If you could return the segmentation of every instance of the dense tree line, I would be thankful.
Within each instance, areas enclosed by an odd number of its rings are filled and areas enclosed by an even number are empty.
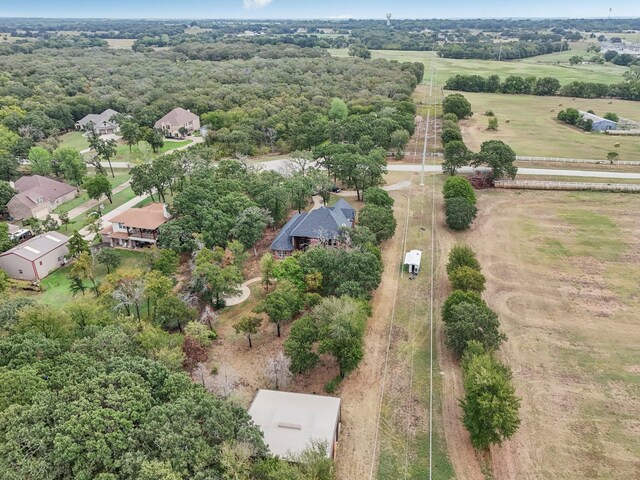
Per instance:
[[[626,100],[640,100],[640,79],[632,68],[625,81],[617,84],[607,84],[575,81],[561,86],[559,80],[552,77],[545,77],[537,78],[533,76],[524,77],[512,75],[502,80],[496,75],[485,77],[477,75],[456,75],[448,79],[445,85],[446,90],[452,90],[472,92],[502,93],[513,94],[529,94],[547,96],[555,95],[585,98],[618,98]]]
[[[500,330],[498,317],[480,296],[485,288],[485,279],[481,272],[481,267],[472,249],[463,245],[455,245],[450,252],[447,271],[453,291],[444,303],[442,309],[442,318],[445,325],[446,343],[462,362],[465,395],[461,402],[463,413],[463,422],[469,433],[473,446],[479,449],[486,449],[491,445],[512,437],[517,430],[520,422],[518,414],[520,402],[511,383],[511,373],[508,367],[497,360],[493,354],[507,338]]]
[[[566,50],[569,48],[567,42],[536,41],[497,43],[492,40],[488,42],[460,43],[446,43],[438,47],[437,51],[439,56],[445,58],[468,59],[499,60],[510,60],[526,58]]]
[[[329,55],[326,51],[318,48],[299,47],[294,45],[275,45],[257,46],[249,42],[215,43],[188,42],[176,46],[173,51],[184,55],[191,60],[223,61],[228,60],[248,60],[255,57],[269,59],[292,58],[302,57],[309,58],[315,58],[328,57]]]
[[[59,35],[49,36],[32,41],[24,40],[18,40],[12,43],[0,43],[0,56],[18,54],[29,54],[44,49],[90,48],[93,47],[105,47],[108,45],[106,41],[98,38],[90,38],[77,36]]]

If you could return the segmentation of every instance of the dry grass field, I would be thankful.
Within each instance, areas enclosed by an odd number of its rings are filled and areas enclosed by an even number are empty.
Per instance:
[[[517,394],[521,397],[521,427],[513,439],[492,450],[492,474],[494,479],[637,479],[640,472],[640,216],[640,196],[620,194],[561,192],[525,192],[488,190],[479,193],[478,216],[471,230],[463,234],[454,234],[442,229],[439,242],[444,253],[454,242],[465,242],[475,248],[487,279],[486,301],[500,315],[502,328],[509,338],[498,354],[512,369]],[[459,478],[483,478],[465,456],[459,454],[466,440],[458,431],[447,431],[448,446]],[[448,365],[444,354],[445,386],[444,412],[456,412],[459,383],[454,365]],[[447,292],[446,279],[441,278],[439,292],[443,300]]]
[[[116,49],[131,49],[135,41],[134,39],[106,39],[109,48]]]
[[[570,107],[585,111],[590,109],[601,115],[612,112],[635,121],[640,121],[640,109],[637,102],[605,99],[576,99],[568,97],[544,97],[525,95],[512,95],[464,92],[465,96],[471,104],[475,115],[461,123],[464,140],[468,147],[477,151],[482,142],[493,139],[502,140],[511,146],[518,155],[598,159],[604,159],[610,151],[618,152],[621,160],[640,160],[640,137],[622,137],[610,136],[600,133],[588,133],[558,121],[556,118],[559,111]],[[499,122],[499,130],[492,132],[487,130],[488,117],[483,114],[488,110],[493,111]],[[615,147],[615,143],[620,143],[620,147]]]

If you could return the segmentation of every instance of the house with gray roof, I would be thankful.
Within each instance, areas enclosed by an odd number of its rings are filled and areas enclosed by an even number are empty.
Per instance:
[[[308,212],[296,214],[283,227],[270,246],[275,258],[285,258],[296,250],[304,250],[310,246],[323,244],[328,245],[336,244],[342,227],[351,228],[355,221],[356,211],[345,199],[341,199],[333,206],[328,208],[323,206]]]
[[[199,116],[183,108],[179,107],[172,110],[156,122],[154,126],[155,129],[160,130],[168,137],[174,137],[181,138],[201,128]]]
[[[51,231],[36,236],[5,252],[0,255],[0,268],[11,278],[36,282],[40,281],[50,273],[66,263],[66,256],[69,252],[68,245],[69,238],[55,231]]]
[[[89,114],[84,117],[75,124],[76,130],[96,130],[100,135],[113,134],[118,133],[120,126],[111,118],[118,114],[118,112],[112,109],[108,109],[100,114]]]
[[[591,120],[592,124],[592,131],[600,132],[604,132],[608,130],[613,130],[617,129],[617,122],[610,120],[588,112],[580,111],[581,118],[586,121],[587,120]]]
[[[50,212],[60,205],[74,198],[77,193],[77,188],[63,182],[47,177],[39,175],[22,176],[12,186],[19,192],[7,203],[7,208],[11,217],[15,220],[22,220],[33,217],[40,219],[45,219]]]

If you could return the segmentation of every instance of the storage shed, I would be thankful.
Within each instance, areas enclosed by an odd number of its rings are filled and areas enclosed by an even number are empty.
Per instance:
[[[579,111],[580,114],[583,120],[591,120],[592,124],[592,131],[601,132],[617,129],[617,122],[607,119],[591,113],[587,112]]]
[[[264,439],[272,454],[288,459],[294,458],[311,445],[312,441],[325,442],[328,448],[327,456],[334,459],[340,427],[340,398],[269,390],[259,390],[248,411],[254,422],[264,433]]]
[[[409,273],[417,275],[419,273],[421,261],[422,251],[418,250],[411,250],[405,254],[404,265],[407,265]]]
[[[49,273],[64,265],[66,261],[65,257],[69,251],[67,246],[69,238],[59,233],[52,231],[34,237],[0,255],[0,269],[4,270],[11,278],[32,281],[39,281],[46,277]]]

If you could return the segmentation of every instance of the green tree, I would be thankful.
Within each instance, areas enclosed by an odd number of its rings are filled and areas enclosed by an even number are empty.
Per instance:
[[[158,153],[160,149],[164,146],[164,136],[162,132],[155,129],[147,128],[142,129],[142,137],[152,148],[154,153]]]
[[[36,305],[23,308],[19,315],[19,320],[15,326],[16,332],[25,334],[34,333],[41,334],[46,338],[66,342],[71,339],[73,332],[73,326],[70,317],[65,313],[47,305]]]
[[[83,186],[86,190],[89,197],[96,200],[100,200],[104,194],[106,196],[110,203],[113,203],[112,198],[112,187],[106,176],[97,173],[95,176],[86,177],[84,181]]]
[[[258,256],[255,247],[256,242],[261,238],[265,228],[274,221],[267,210],[256,207],[249,207],[241,212],[236,221],[235,225],[230,232],[231,236],[241,242],[247,249],[253,247],[254,255]]]
[[[69,290],[74,298],[80,292],[83,296],[85,295],[86,287],[82,278],[75,274],[72,274],[67,277],[69,280]]]
[[[4,412],[10,405],[26,405],[30,404],[35,395],[47,389],[47,385],[41,374],[34,368],[30,366],[26,366],[15,370],[0,371],[0,412]]]
[[[389,143],[391,148],[395,149],[397,158],[404,158],[404,150],[408,144],[410,140],[410,136],[409,132],[403,129],[398,129],[391,133]]]
[[[373,204],[368,204],[362,208],[358,214],[358,221],[359,225],[368,228],[376,237],[377,242],[380,243],[390,238],[394,235],[397,224],[392,209],[383,207]]]
[[[334,98],[331,103],[331,106],[329,112],[329,118],[335,120],[345,120],[349,114],[349,110],[346,104],[342,99],[338,98]]]
[[[144,293],[147,298],[147,310],[149,315],[155,323],[156,318],[158,302],[170,294],[172,290],[173,285],[171,280],[160,272],[156,270],[151,271],[146,273],[144,280]]]
[[[53,151],[52,158],[53,162],[58,165],[64,177],[64,178],[78,186],[82,184],[83,179],[86,175],[87,171],[87,167],[80,154],[76,149],[69,147],[60,147]]]
[[[466,178],[462,177],[451,176],[446,179],[443,188],[443,195],[445,200],[453,198],[463,198],[473,205],[476,205],[476,197],[475,192],[471,184]]]
[[[455,114],[458,119],[463,119],[469,117],[473,114],[470,103],[463,95],[459,94],[452,94],[445,97],[443,101],[443,113],[448,114],[450,113]]]
[[[309,371],[315,367],[319,360],[319,355],[313,350],[314,345],[320,338],[320,333],[315,321],[310,315],[305,315],[294,322],[291,328],[289,335],[284,343],[284,351],[291,362],[290,366],[291,372],[297,374]]]
[[[485,305],[467,302],[462,302],[452,307],[450,317],[447,323],[445,323],[445,329],[447,340],[447,346],[452,349],[457,356],[461,357],[465,351],[470,341],[477,341],[488,351],[498,350],[502,342],[506,340],[506,336],[499,331],[499,323],[497,315]]]
[[[463,302],[476,304],[482,306],[486,306],[486,304],[479,294],[469,291],[455,290],[448,297],[443,304],[441,313],[444,324],[452,322],[452,315],[453,307]]]
[[[369,49],[362,43],[358,42],[359,43],[354,43],[350,45],[348,53],[349,56],[358,58],[367,59],[371,59],[371,53]]]
[[[313,193],[311,181],[306,177],[299,175],[295,175],[286,182],[286,186],[291,208],[298,210],[299,213],[306,208]]]
[[[477,211],[476,207],[465,198],[459,197],[445,199],[445,208],[446,222],[450,229],[461,231],[468,229],[470,225],[476,217]]]
[[[363,197],[365,204],[377,205],[381,207],[390,208],[394,206],[394,201],[387,191],[379,187],[370,187],[364,192]]]
[[[617,114],[613,112],[608,112],[603,115],[603,118],[616,122],[620,121],[619,120],[619,118]]]
[[[490,117],[488,121],[488,125],[487,130],[494,131],[496,131],[498,128],[498,121],[497,117],[493,116],[494,117]]]
[[[51,157],[51,153],[46,149],[42,147],[37,146],[33,147],[29,150],[28,158],[31,164],[31,170],[33,174],[41,175],[46,176],[51,175],[52,171]]]
[[[17,194],[17,190],[14,189],[8,182],[0,180],[0,213],[2,213],[6,210],[6,206],[13,196]]]
[[[80,235],[78,231],[75,231],[73,235],[69,239],[68,245],[69,253],[70,258],[77,258],[84,252],[89,252],[89,246],[87,241]]]
[[[489,353],[467,355],[463,361],[465,397],[461,402],[463,413],[463,422],[470,435],[474,448],[485,449],[494,443],[500,443],[505,439],[511,438],[517,430],[520,423],[518,413],[520,401],[515,394],[515,390],[510,380],[511,375],[509,369],[500,363]]]
[[[441,136],[442,143],[446,147],[449,143],[456,142],[462,142],[463,140],[461,132],[459,128],[453,128],[445,126],[442,131]]]
[[[111,159],[117,154],[117,142],[112,139],[105,140],[101,138],[97,131],[93,130],[88,133],[88,136],[87,136],[90,148],[95,151],[96,155],[100,162],[108,162],[113,179],[115,176],[111,162]]]
[[[177,272],[180,259],[178,253],[170,249],[164,248],[158,248],[154,246],[146,250],[146,252],[149,263],[151,269],[159,271],[166,276],[172,276]]]
[[[142,132],[140,128],[140,125],[131,120],[125,120],[120,123],[120,134],[127,143],[131,154],[132,150],[132,146],[138,144],[142,138]]]
[[[81,251],[77,257],[71,267],[71,275],[81,279],[87,279],[91,281],[93,286],[94,291],[97,297],[100,294],[93,270],[93,258],[89,251]]]
[[[252,348],[252,335],[257,334],[260,326],[262,322],[262,319],[257,317],[251,316],[244,316],[240,321],[234,324],[234,328],[237,334],[241,333],[245,335],[249,343],[249,347]]]
[[[574,55],[569,58],[569,63],[572,65],[577,65],[583,62],[584,58],[583,57],[578,55]]]
[[[224,297],[237,294],[238,292],[238,286],[242,281],[242,275],[238,268],[234,266],[223,267],[220,265],[211,261],[212,250],[202,249],[198,254],[196,258],[196,266],[192,283],[193,290],[202,295],[206,301],[210,302],[218,309],[224,307]]]
[[[482,143],[480,152],[474,162],[474,166],[487,165],[492,171],[493,180],[502,178],[506,176],[513,179],[516,175],[518,170],[514,163],[516,160],[516,154],[508,145],[501,141],[497,140],[492,140]]]
[[[463,245],[455,245],[450,251],[446,268],[448,274],[450,274],[458,268],[464,266],[469,267],[477,271],[482,270],[474,252],[469,246]]]
[[[174,294],[166,294],[158,299],[156,306],[156,319],[159,324],[166,329],[172,330],[177,328],[182,333],[186,325],[195,320],[197,316],[197,312]]]
[[[122,259],[120,253],[116,250],[112,248],[101,248],[96,254],[96,260],[107,268],[107,274],[110,274],[112,269],[115,270],[121,263]]]
[[[64,212],[59,215],[59,220],[61,225],[64,226],[66,232],[70,221],[70,220],[68,212]]]
[[[614,151],[611,151],[607,153],[607,159],[610,161],[614,161],[618,159],[619,157],[619,153]]]
[[[477,270],[469,266],[461,266],[450,272],[449,273],[449,279],[454,290],[471,291],[471,292],[482,293],[485,289],[485,277]]]
[[[270,252],[266,252],[262,257],[260,261],[261,272],[262,278],[262,284],[267,292],[268,292],[273,280],[274,275],[274,271],[275,261],[272,254]]]
[[[455,175],[457,170],[462,167],[468,165],[470,158],[470,152],[462,140],[453,140],[446,143],[444,150],[444,160],[442,164],[442,168],[444,172],[450,175]]]
[[[269,293],[263,301],[258,304],[255,310],[256,313],[266,313],[270,321],[276,325],[277,337],[281,337],[281,326],[290,321],[303,308],[303,300],[300,292],[298,288],[290,282],[286,280],[281,280],[273,291]]]
[[[8,227],[8,223],[2,222],[0,225],[0,254],[8,250],[13,247],[13,243],[10,238]]]

